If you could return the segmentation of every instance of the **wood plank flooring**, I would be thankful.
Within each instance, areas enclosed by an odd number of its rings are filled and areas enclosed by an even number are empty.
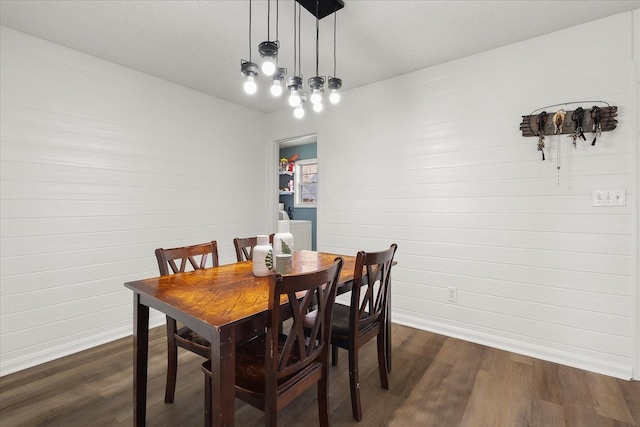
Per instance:
[[[393,325],[393,365],[389,390],[380,389],[375,348],[373,340],[362,349],[360,358],[361,390],[364,419],[359,425],[351,417],[346,353],[341,351],[339,365],[330,369],[332,426],[460,426],[515,427],[524,426],[607,427],[640,426],[640,382],[629,382],[398,325]],[[0,378],[0,426],[132,426],[132,342],[129,338],[120,340],[20,372]],[[150,331],[149,390],[147,416],[149,426],[203,426],[203,375],[200,368],[203,359],[180,350],[176,401],[172,404],[163,403],[166,364],[164,327]],[[316,395],[314,387],[278,414],[281,426],[318,426]],[[264,426],[262,412],[236,400],[235,413],[236,426]]]

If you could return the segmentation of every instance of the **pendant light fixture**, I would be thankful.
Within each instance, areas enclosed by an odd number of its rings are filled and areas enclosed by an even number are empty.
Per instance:
[[[333,76],[329,76],[328,83],[328,88],[330,91],[329,99],[332,104],[337,104],[340,100],[340,93],[339,91],[342,85],[342,79],[335,77],[336,73],[336,39],[337,17],[337,9],[334,12],[334,36],[333,40],[334,44],[333,49],[333,57],[334,63],[333,72]]]
[[[283,91],[282,85],[284,78],[287,72],[287,69],[278,66],[278,58],[276,54],[276,59],[275,70],[273,74],[273,80],[271,88],[271,94],[276,97],[280,97]],[[279,46],[279,0],[276,0],[276,42]]]
[[[304,95],[302,92],[303,86],[302,76],[297,74],[300,72],[300,56],[299,52],[300,40],[300,5],[296,2],[294,2],[294,11],[293,15],[294,19],[294,41],[293,45],[294,61],[294,75],[288,78],[287,83],[287,87],[290,91],[290,95],[288,101],[290,106],[295,107],[294,113],[295,117],[300,118],[304,116],[304,110],[302,106],[302,99]]]
[[[270,6],[271,0],[267,0],[267,30],[268,28],[267,40],[259,44],[258,51],[264,60],[261,68],[264,74],[271,77],[275,72],[277,68],[276,64],[279,45],[279,40],[271,41],[270,38]]]
[[[281,96],[282,92],[283,92],[282,83],[286,74],[286,69],[284,68],[278,67],[276,71],[273,76],[273,82],[271,88],[271,94],[277,97]]]
[[[319,0],[316,0],[316,70],[316,75],[309,79],[309,85],[312,92],[310,100],[313,105],[314,111],[319,112],[323,110],[322,101],[322,94],[324,91],[324,85],[325,79],[319,75],[319,5]]]
[[[289,93],[288,102],[294,109],[294,117],[303,118],[305,114],[305,103],[310,100],[316,113],[323,110],[324,85],[326,81],[330,94],[329,99],[331,103],[337,103],[340,98],[339,90],[342,86],[342,80],[336,77],[336,45],[337,11],[344,7],[344,0],[294,0],[293,27],[293,41],[294,71],[292,76],[286,79],[287,69],[279,66],[278,61],[278,54],[280,46],[279,35],[279,0],[276,0],[275,40],[271,40],[271,0],[267,0],[267,40],[260,43],[258,47],[258,51],[263,60],[260,66],[253,62],[251,57],[252,33],[252,0],[249,0],[249,61],[241,60],[241,73],[245,77],[244,90],[249,94],[254,94],[257,90],[256,78],[262,73],[272,78],[270,92],[275,97],[281,97],[286,80],[286,87]],[[316,18],[315,76],[308,79],[308,84],[311,92],[309,96],[304,90],[304,81],[301,69],[301,12],[303,7]],[[319,20],[334,13],[333,56],[333,76],[326,77],[319,75]]]
[[[251,0],[249,0],[249,61],[241,60],[241,73],[245,76],[244,89],[247,94],[254,94],[257,89],[255,78],[258,74],[258,66],[252,62],[251,57],[251,26],[252,4]]]

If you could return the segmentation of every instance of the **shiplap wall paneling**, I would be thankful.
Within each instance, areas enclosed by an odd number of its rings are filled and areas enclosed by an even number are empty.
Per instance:
[[[633,182],[637,166],[632,159],[634,134],[629,108],[635,101],[629,86],[633,30],[632,13],[626,13],[345,92],[339,105],[323,111],[323,117],[311,116],[303,125],[291,118],[289,111],[274,113],[271,130],[274,141],[298,134],[318,132],[318,156],[322,174],[318,208],[320,249],[340,253],[387,247],[392,242],[399,243],[393,286],[393,317],[395,321],[566,364],[626,378],[631,377],[636,313],[634,299],[636,282],[633,268],[634,214],[636,199]],[[619,128],[603,134],[592,147],[590,135],[574,149],[568,136],[547,136],[547,161],[542,162],[535,138],[522,138],[519,129],[521,116],[546,105],[581,100],[604,100],[619,107]],[[627,189],[626,207],[592,207],[591,192],[597,189]],[[565,40],[562,56],[543,62],[533,53],[544,51],[556,40]],[[447,301],[448,287],[457,287],[457,303]],[[598,51],[603,57],[595,61],[585,51]],[[558,143],[561,168],[557,179]]]
[[[153,249],[218,240],[221,263],[235,261],[232,238],[268,230],[264,155],[264,115],[2,27],[1,84],[1,247],[0,372],[4,374],[132,333],[132,293],[122,285],[128,281],[158,275]],[[160,324],[165,317],[156,312],[151,323]]]

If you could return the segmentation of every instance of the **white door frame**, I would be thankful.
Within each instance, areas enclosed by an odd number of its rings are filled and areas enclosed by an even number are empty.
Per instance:
[[[273,193],[271,209],[273,217],[272,223],[275,230],[277,227],[277,222],[278,218],[276,213],[277,209],[277,205],[279,198],[279,190],[278,186],[279,182],[279,172],[278,167],[280,158],[279,157],[279,152],[281,147],[302,145],[312,143],[318,143],[318,133],[313,133],[273,141],[273,151],[270,171],[270,176],[275,177],[272,186]],[[319,222],[316,218],[316,236],[318,239],[319,233]],[[318,197],[318,208],[320,204],[320,197]],[[319,146],[317,158],[319,162]],[[320,243],[316,242],[318,248]]]

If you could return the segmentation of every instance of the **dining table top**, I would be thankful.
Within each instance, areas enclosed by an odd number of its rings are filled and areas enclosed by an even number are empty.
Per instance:
[[[217,328],[222,328],[263,313],[268,310],[270,281],[269,276],[257,277],[253,275],[252,261],[244,261],[220,266],[129,282],[124,285],[153,304],[149,304],[160,309],[167,314],[179,317],[186,316],[200,321],[203,327],[207,325]],[[352,282],[356,257],[314,251],[303,250],[294,252],[292,274],[300,274],[328,267],[336,257],[342,257],[344,261],[339,282],[339,286]]]

